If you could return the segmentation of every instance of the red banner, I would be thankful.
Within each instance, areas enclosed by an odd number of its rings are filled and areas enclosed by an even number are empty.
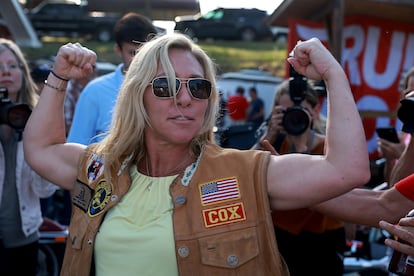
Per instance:
[[[401,130],[400,123],[394,116],[399,104],[401,87],[400,83],[404,75],[414,64],[414,31],[412,25],[361,16],[356,17],[349,17],[345,19],[343,30],[342,51],[341,63],[349,79],[356,103],[362,117],[367,139],[367,143],[371,158],[377,158],[377,137],[375,131],[375,127],[396,126],[397,130]],[[289,25],[288,54],[293,48],[297,41],[317,37],[326,45],[328,40],[327,32],[323,24],[308,21],[291,19]],[[322,110],[326,115],[326,105]]]

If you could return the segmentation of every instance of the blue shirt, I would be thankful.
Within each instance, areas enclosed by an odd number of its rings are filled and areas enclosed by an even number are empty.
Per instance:
[[[87,145],[102,140],[109,129],[112,118],[113,110],[118,94],[121,85],[124,79],[124,76],[122,72],[123,64],[120,64],[115,71],[97,78],[89,82],[82,92],[76,104],[73,121],[67,138],[67,142],[73,142]]]

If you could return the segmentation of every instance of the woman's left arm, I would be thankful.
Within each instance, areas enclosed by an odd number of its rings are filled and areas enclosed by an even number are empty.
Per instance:
[[[294,50],[294,56],[287,59],[298,73],[314,80],[322,79],[325,81],[328,95],[328,116],[325,149],[325,154],[319,156],[313,155],[293,154],[271,157],[267,174],[269,195],[273,209],[293,209],[310,206],[347,192],[368,182],[370,177],[369,162],[364,129],[346,75],[341,66],[321,42],[315,38],[310,40],[298,43]]]

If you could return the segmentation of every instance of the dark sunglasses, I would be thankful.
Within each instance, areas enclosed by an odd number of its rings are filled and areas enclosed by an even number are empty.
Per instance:
[[[187,79],[179,78],[175,78],[176,95],[180,89],[181,85],[184,81],[187,85],[187,88],[193,98],[198,99],[208,99],[211,94],[211,83],[209,80],[201,78],[191,78]],[[173,93],[168,84],[168,77],[157,77],[151,82],[153,93],[156,97],[165,98],[169,98],[173,97]]]

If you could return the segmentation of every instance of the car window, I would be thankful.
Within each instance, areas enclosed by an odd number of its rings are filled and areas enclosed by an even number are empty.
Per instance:
[[[67,16],[77,18],[79,15],[80,10],[79,7],[71,5],[67,5],[63,11],[65,16]]]
[[[241,15],[242,14],[238,12],[233,10],[227,10],[225,13],[225,18],[228,20],[237,20]]]
[[[216,19],[214,20],[221,19],[223,17],[223,13],[225,13],[221,10],[215,10],[211,11],[207,13],[202,17],[205,19]]]
[[[53,4],[50,4],[42,6],[42,8],[38,10],[38,14],[41,15],[50,16],[54,16],[58,15],[58,10],[60,10],[56,7],[57,6]]]
[[[213,19],[219,19],[223,18],[223,15],[225,13],[221,10],[219,11],[215,14],[215,15]]]

